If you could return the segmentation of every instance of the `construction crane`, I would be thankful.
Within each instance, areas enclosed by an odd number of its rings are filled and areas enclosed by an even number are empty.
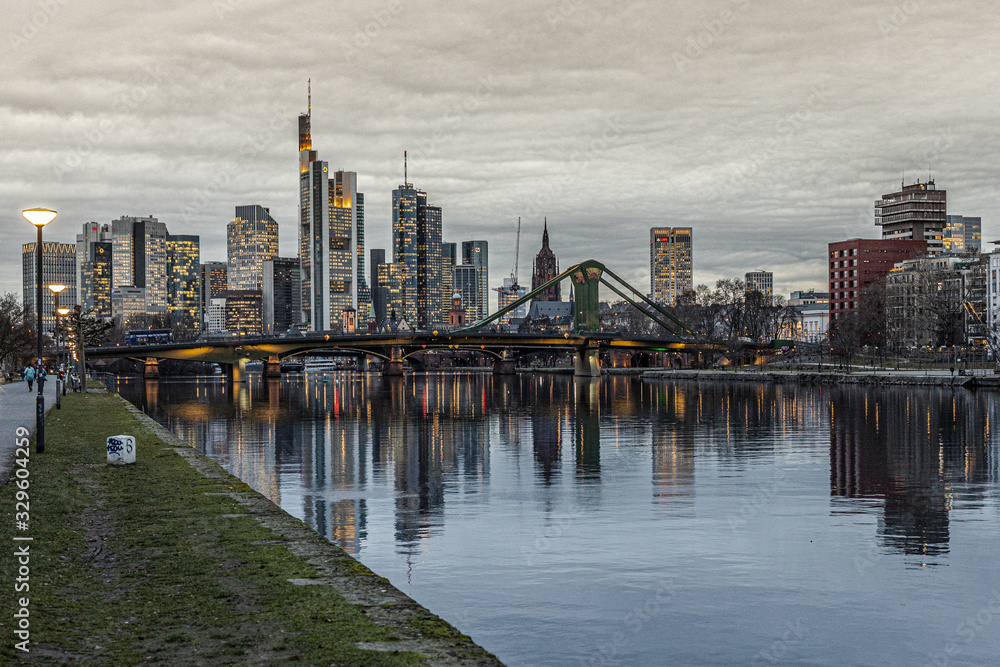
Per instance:
[[[521,217],[518,218],[515,246],[515,260],[513,270],[511,274],[511,286],[502,286],[492,289],[498,292],[498,306],[502,307],[505,296],[518,294],[519,286],[518,281],[519,244],[521,225]]]
[[[515,253],[515,260],[513,272],[511,276],[512,278],[512,290],[516,293],[518,286],[519,288],[517,275],[518,273],[519,247],[519,241],[521,226],[521,219],[519,216],[516,234]]]
[[[981,317],[969,301],[964,301],[963,305],[966,311],[970,313],[978,322],[983,328],[985,341],[992,352],[994,361],[1000,363],[1000,341],[997,334]]]

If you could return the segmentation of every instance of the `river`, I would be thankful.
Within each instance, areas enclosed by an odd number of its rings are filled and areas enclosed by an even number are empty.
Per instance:
[[[543,373],[502,378],[478,374],[418,375],[386,380],[376,375],[340,373],[292,374],[266,382],[258,376],[236,389],[215,378],[117,382],[115,389],[158,421],[511,665],[730,665],[763,664],[854,665],[989,665],[1000,657],[1000,454],[997,431],[998,394],[947,388],[805,387],[749,383],[648,381],[622,376],[595,381]]]

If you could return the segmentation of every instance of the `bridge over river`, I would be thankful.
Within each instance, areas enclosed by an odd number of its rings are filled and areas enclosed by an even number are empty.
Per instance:
[[[319,350],[347,356],[370,356],[382,359],[383,375],[402,375],[404,361],[414,353],[438,350],[469,351],[480,354],[492,360],[495,374],[513,373],[519,357],[541,351],[567,351],[573,353],[574,371],[577,376],[596,377],[600,375],[598,357],[601,351],[615,350],[639,352],[646,351],[665,351],[698,355],[716,346],[673,337],[653,338],[632,338],[610,333],[586,332],[561,334],[447,333],[430,332],[406,334],[350,334],[245,338],[208,342],[192,342],[155,345],[88,348],[87,359],[134,358],[145,362],[147,376],[155,376],[158,359],[173,359],[218,363],[232,380],[237,382],[245,377],[245,363],[263,360],[265,374],[273,376],[280,372],[280,364],[283,359]]]
[[[252,361],[265,361],[265,374],[279,374],[281,359],[318,350],[327,350],[334,354],[374,356],[383,360],[383,375],[401,375],[405,358],[419,352],[438,350],[463,350],[477,352],[492,359],[495,373],[513,373],[519,356],[545,350],[569,351],[573,353],[575,376],[600,377],[599,353],[604,350],[657,351],[700,354],[704,351],[721,349],[717,344],[696,341],[693,333],[667,310],[651,300],[595,260],[587,260],[570,268],[489,317],[463,328],[448,332],[433,331],[402,334],[350,333],[325,333],[302,336],[241,338],[144,346],[87,348],[87,359],[110,358],[135,358],[145,361],[147,376],[155,376],[158,359],[191,360],[218,363],[235,382],[245,377],[245,363]],[[562,280],[572,280],[574,292],[574,315],[573,332],[560,334],[485,333],[493,323]],[[601,286],[607,287],[668,332],[658,337],[633,337],[601,331],[598,295]]]

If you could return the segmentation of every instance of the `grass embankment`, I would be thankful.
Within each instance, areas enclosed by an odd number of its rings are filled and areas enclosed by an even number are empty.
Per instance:
[[[30,456],[30,529],[15,530],[15,484],[11,480],[0,490],[3,587],[0,663],[18,659],[40,664],[62,664],[73,661],[107,664],[279,664],[411,665],[420,663],[421,653],[392,650],[394,646],[422,651],[421,641],[445,641],[447,664],[496,664],[494,659],[452,628],[399,594],[384,580],[203,458],[169,445],[139,421],[114,394],[75,394],[64,397],[62,411],[50,411],[46,424],[46,452]],[[125,433],[137,436],[137,463],[127,466],[107,466],[105,444],[107,436]],[[13,535],[30,536],[30,593],[12,592],[18,565],[12,555]],[[30,655],[15,650],[15,599],[30,596]],[[301,585],[357,579],[351,603],[332,585]],[[376,642],[382,651],[358,649],[357,642]],[[393,619],[393,607],[406,610]]]

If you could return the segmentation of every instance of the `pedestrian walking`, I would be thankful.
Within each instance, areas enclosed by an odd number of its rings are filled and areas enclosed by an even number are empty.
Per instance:
[[[34,367],[29,366],[25,368],[23,375],[28,387],[28,391],[31,392],[33,389],[33,384],[36,374]]]

